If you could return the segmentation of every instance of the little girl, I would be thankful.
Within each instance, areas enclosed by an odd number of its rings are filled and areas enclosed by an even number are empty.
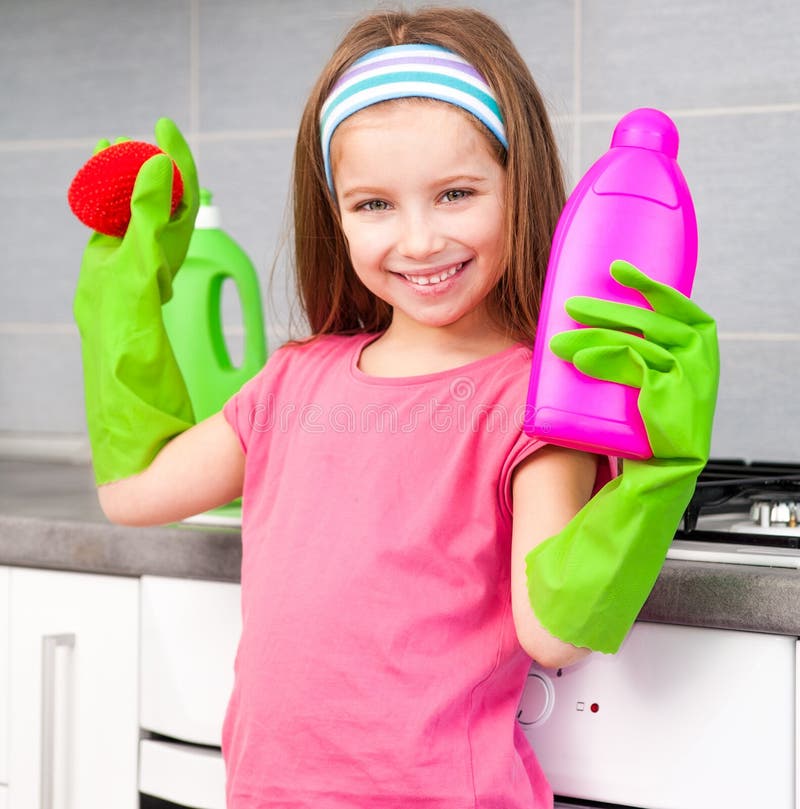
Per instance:
[[[413,13],[382,13],[360,20],[343,39],[310,95],[299,130],[294,167],[294,216],[297,285],[312,336],[282,347],[221,412],[196,426],[158,314],[186,248],[196,206],[196,173],[186,144],[168,120],[159,122],[156,139],[180,167],[187,188],[182,207],[169,222],[170,162],[162,156],[147,163],[138,177],[130,229],[122,241],[95,236],[86,251],[75,309],[83,337],[89,423],[101,504],[111,520],[132,525],[172,522],[243,495],[242,632],[223,737],[230,809],[313,807],[317,809],[489,809],[551,808],[552,792],[514,718],[532,656],[545,666],[567,666],[590,652],[578,638],[547,630],[531,606],[531,553],[564,530],[613,473],[608,459],[542,444],[521,431],[536,320],[551,236],[565,198],[556,148],[540,94],[514,46],[497,24],[474,10],[432,9]],[[656,573],[638,588],[638,609]],[[628,323],[610,328],[630,337]]]

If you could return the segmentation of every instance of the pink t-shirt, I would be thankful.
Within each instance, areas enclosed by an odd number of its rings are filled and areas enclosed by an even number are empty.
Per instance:
[[[236,663],[235,684],[223,730],[229,809],[412,809],[542,809],[552,806],[552,793],[515,719],[530,660],[517,641],[510,601],[511,474],[516,465],[541,445],[522,432],[531,351],[521,345],[450,371],[412,377],[376,379],[357,367],[361,349],[374,335],[322,337],[307,345],[282,347],[223,409],[247,453],[243,499],[242,632]]]

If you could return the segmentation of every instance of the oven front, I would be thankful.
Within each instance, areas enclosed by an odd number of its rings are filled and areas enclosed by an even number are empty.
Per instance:
[[[233,685],[233,668],[237,642],[241,627],[239,586],[232,583],[144,576],[140,585],[140,705],[139,787],[141,809],[225,809],[225,770],[220,748],[222,727],[227,701]]]
[[[517,717],[559,799],[564,806],[620,805],[637,809],[795,809],[799,804],[797,788],[797,639],[787,636],[638,622],[616,656],[596,654],[571,667],[555,671],[532,666]]]

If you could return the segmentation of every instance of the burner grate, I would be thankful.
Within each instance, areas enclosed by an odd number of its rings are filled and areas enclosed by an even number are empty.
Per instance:
[[[721,530],[707,530],[697,527],[699,515],[740,514],[746,519],[754,500],[773,500],[800,499],[800,465],[787,463],[753,462],[714,459],[708,463],[699,477],[694,494],[684,514],[683,527],[678,533],[678,537],[710,541],[720,541]],[[736,533],[736,542],[742,544],[763,545],[767,544],[778,547],[795,548],[800,547],[797,537],[755,531],[751,533]]]

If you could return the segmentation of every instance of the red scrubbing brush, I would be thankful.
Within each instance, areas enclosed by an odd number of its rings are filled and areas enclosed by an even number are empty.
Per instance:
[[[69,188],[68,201],[73,212],[81,222],[100,233],[121,238],[127,229],[131,216],[130,202],[137,174],[144,162],[151,157],[162,152],[157,146],[141,141],[123,141],[107,147],[93,155],[76,174]],[[183,181],[177,166],[173,161],[172,208],[174,214],[183,195]]]

